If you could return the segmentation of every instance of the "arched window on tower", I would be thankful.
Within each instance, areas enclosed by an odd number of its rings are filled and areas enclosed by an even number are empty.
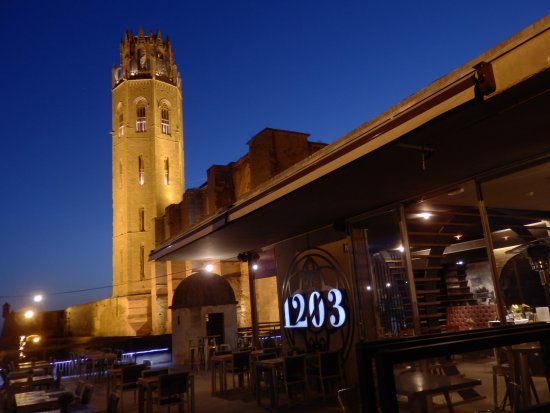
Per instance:
[[[139,231],[143,232],[144,230],[145,232],[145,213],[144,208],[140,208],[139,211]]]
[[[146,110],[145,104],[140,102],[137,106],[136,109],[136,132],[145,132],[146,130],[147,125]]]
[[[123,137],[124,135],[124,121],[123,112],[121,111],[119,111],[118,116],[118,135],[119,137]]]
[[[120,278],[120,283],[121,285],[124,281],[124,271],[123,262],[124,264],[123,257],[123,249],[119,250],[119,262],[120,272],[119,270]]]
[[[162,107],[161,110],[161,130],[163,134],[169,135],[171,134],[170,125],[170,113],[168,108],[166,107]]]
[[[169,162],[169,158],[166,158],[164,161],[164,185],[169,185],[170,183],[170,175]]]
[[[144,245],[140,245],[140,279],[143,280],[145,275],[145,249]]]
[[[145,180],[144,165],[144,161],[142,156],[140,155],[138,158],[138,182],[140,185],[144,185]]]
[[[122,160],[119,160],[119,177],[118,181],[119,183],[118,187],[121,188],[122,188],[123,184],[123,167]]]

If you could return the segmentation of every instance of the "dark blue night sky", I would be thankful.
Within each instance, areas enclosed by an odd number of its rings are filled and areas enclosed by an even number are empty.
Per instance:
[[[43,308],[56,309],[109,296],[111,280],[111,104],[110,83],[111,69],[119,60],[119,43],[126,30],[161,31],[163,37],[170,37],[183,82],[185,169],[186,187],[198,187],[206,180],[206,169],[213,164],[227,164],[247,153],[246,141],[266,127],[311,133],[310,141],[331,142],[550,13],[548,0],[506,0],[449,2],[441,1],[354,1],[292,0],[174,1],[154,2],[76,1],[0,0],[0,110],[2,146],[1,215],[0,300],[9,302],[17,309],[30,303],[28,296],[39,291],[48,295]],[[66,293],[84,289],[92,291]]]

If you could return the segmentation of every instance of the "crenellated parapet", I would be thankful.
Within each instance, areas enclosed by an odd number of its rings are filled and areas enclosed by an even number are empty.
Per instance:
[[[169,38],[164,41],[159,29],[156,34],[151,32],[146,35],[140,27],[137,37],[130,31],[126,32],[120,46],[120,66],[113,67],[112,74],[112,87],[115,88],[118,84],[130,79],[156,79],[174,85],[181,89],[181,79],[175,62],[171,45]]]

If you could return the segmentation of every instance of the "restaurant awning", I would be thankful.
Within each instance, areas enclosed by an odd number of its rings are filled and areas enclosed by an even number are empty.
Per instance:
[[[151,260],[189,260],[230,259],[244,251],[257,250],[322,227],[338,225],[348,218],[471,178],[497,173],[499,169],[550,157],[550,92],[550,65],[547,59],[550,40],[550,18],[545,18],[496,48],[445,77],[373,120],[365,124],[291,168],[228,208],[162,245],[150,254]],[[492,70],[497,91],[483,93],[486,82],[490,83]],[[481,71],[479,65],[483,62],[487,63]]]

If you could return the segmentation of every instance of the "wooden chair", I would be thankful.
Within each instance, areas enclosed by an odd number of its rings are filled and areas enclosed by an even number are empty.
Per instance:
[[[301,390],[304,400],[308,400],[309,396],[306,369],[306,359],[304,354],[284,357],[283,366],[283,375],[282,379],[285,389],[290,400],[294,400],[295,389]]]
[[[161,407],[168,406],[168,411],[170,411],[170,406],[175,404],[178,405],[180,413],[183,413],[185,404],[186,405],[189,413],[190,411],[189,378],[189,372],[180,372],[174,373],[159,376],[159,383],[156,400],[159,411]]]
[[[91,403],[94,389],[94,386],[90,384],[86,383],[84,386],[80,399],[79,403],[82,405],[88,405]]]
[[[318,381],[324,400],[329,395],[330,383],[335,384],[342,385],[343,380],[343,376],[341,368],[341,359],[339,350],[320,352],[315,364],[312,366],[310,371],[313,372],[313,377]],[[336,391],[334,391],[334,395],[336,395]],[[338,387],[334,386],[335,390]]]
[[[79,402],[85,386],[85,382],[82,380],[78,380],[76,387],[74,391],[75,400]]]
[[[492,366],[493,399],[494,408],[498,411],[505,408],[507,401],[512,405],[512,401],[510,398],[510,393],[515,394],[509,390],[512,382],[511,372],[511,368],[508,362],[505,348],[495,348],[494,352],[496,364]],[[503,377],[505,384],[505,393],[501,402],[499,404],[498,395],[498,377]]]
[[[226,371],[232,375],[233,384],[233,388],[236,388],[235,381],[235,376],[239,376],[239,385],[244,384],[244,378],[246,377],[249,388],[250,386],[250,351],[240,351],[232,353],[232,359],[228,366],[226,367]]]
[[[359,413],[359,398],[358,389],[355,387],[348,388],[342,388],[337,391],[337,398],[342,411],[342,413]]]
[[[142,372],[148,367],[146,365],[140,364],[124,366],[121,371],[120,396],[120,400],[121,410],[124,411],[124,392],[128,390],[133,391],[134,395],[134,404],[136,401],[136,395],[138,384],[138,380],[141,376]]]
[[[120,397],[116,394],[112,392],[109,396],[106,413],[118,413],[118,406]]]

